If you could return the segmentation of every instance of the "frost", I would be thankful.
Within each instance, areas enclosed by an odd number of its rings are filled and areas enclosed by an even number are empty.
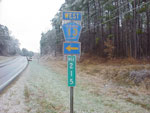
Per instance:
[[[130,72],[129,78],[135,82],[136,85],[137,83],[137,85],[146,79],[150,79],[150,71],[148,70],[142,70],[138,71],[134,71]]]

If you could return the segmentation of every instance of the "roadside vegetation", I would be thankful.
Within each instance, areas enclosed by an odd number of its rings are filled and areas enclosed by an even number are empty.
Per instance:
[[[26,56],[30,56],[30,57],[34,55],[34,54],[33,52],[26,49],[27,48],[22,48],[22,50],[20,49],[20,45],[19,40],[18,40],[14,37],[11,35],[11,31],[7,28],[9,27],[0,24],[0,56],[1,56],[0,60],[5,59],[7,59],[9,55],[10,56],[14,56],[19,55]],[[7,57],[4,57],[5,56]]]
[[[80,37],[79,42],[81,42],[82,52],[80,59],[77,64],[77,84],[76,91],[75,112],[80,113],[146,113],[150,113],[150,64],[149,60],[150,52],[150,39],[149,41],[150,33],[150,1],[146,0],[102,0],[66,0],[64,4],[63,3],[58,12],[51,21],[53,28],[45,33],[41,33],[40,49],[43,64],[55,71],[61,75],[63,74],[67,79],[67,61],[62,61],[67,58],[62,59],[63,55],[63,43],[65,40],[62,30],[62,11],[83,11],[82,25],[82,29]]]
[[[130,80],[130,74],[135,71],[140,73],[144,70],[147,74],[150,67],[149,63],[145,61],[139,62],[131,61],[135,63],[130,64],[126,59],[126,63],[122,64],[118,63],[120,61],[108,61],[100,60],[100,58],[98,63],[97,60],[98,58],[94,57],[83,59],[82,58],[77,63],[77,77],[76,79],[77,83],[74,89],[74,107],[75,113],[137,113],[150,113],[150,87],[145,85],[150,79],[146,78],[141,80],[137,85],[132,78]],[[22,74],[4,93],[0,95],[0,112],[3,113],[9,112],[11,113],[15,112],[32,113],[69,113],[69,94],[70,90],[67,84],[67,64],[62,57],[58,57],[44,56],[38,62],[38,59],[33,59],[33,61],[29,63],[28,68]]]
[[[17,54],[21,54],[21,49],[20,51],[19,44],[20,44],[19,41],[12,36],[11,37],[11,33],[7,27],[0,24],[0,56],[10,56],[8,55],[12,56]]]
[[[15,59],[17,56],[8,57],[4,56],[0,56],[0,63],[7,62],[7,61]]]
[[[135,84],[127,77],[121,77],[124,76],[130,76],[130,72],[133,70],[145,70],[149,69],[149,64],[145,65],[139,64],[134,65],[134,64],[126,66],[106,63],[106,64],[89,63],[89,61],[83,61],[77,63],[77,85],[75,89],[74,105],[75,113],[100,113],[98,112],[107,113],[150,113],[150,89],[145,88],[144,84],[139,86]],[[25,102],[28,107],[28,111],[31,113],[37,112],[42,113],[40,112],[53,113],[69,113],[69,88],[67,85],[67,63],[61,59],[57,59],[53,57],[43,57],[39,63],[34,61],[30,63],[29,68],[29,74],[24,90]],[[126,70],[128,74],[123,75]]]
[[[40,43],[41,51],[41,55],[45,55],[49,54],[58,55],[63,54],[62,48],[63,46],[63,42],[65,41],[62,30],[62,11],[82,11],[83,16],[82,21],[82,30],[79,41],[81,42],[82,50],[82,54],[86,53],[96,55],[103,58],[110,58],[108,59],[117,58],[130,58],[140,59],[149,58],[150,54],[150,38],[149,40],[150,34],[150,0],[66,0],[54,17],[51,22],[53,27],[52,30],[48,30],[46,33],[41,33],[41,39]]]

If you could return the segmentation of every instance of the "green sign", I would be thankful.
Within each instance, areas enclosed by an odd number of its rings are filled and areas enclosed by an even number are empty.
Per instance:
[[[68,56],[68,64],[67,62],[68,68],[68,86],[70,87],[74,87],[76,84],[76,56]]]

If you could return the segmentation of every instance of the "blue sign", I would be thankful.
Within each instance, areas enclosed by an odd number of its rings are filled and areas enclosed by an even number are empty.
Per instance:
[[[82,13],[77,11],[66,11],[62,13],[63,20],[68,20],[81,21],[82,17]]]
[[[65,40],[68,41],[78,41],[80,36],[81,28],[82,27],[78,24],[72,22],[72,23],[63,24],[62,27],[64,34]]]
[[[81,43],[79,41],[78,43],[76,42],[77,43],[64,42],[64,54],[80,54],[81,52]]]

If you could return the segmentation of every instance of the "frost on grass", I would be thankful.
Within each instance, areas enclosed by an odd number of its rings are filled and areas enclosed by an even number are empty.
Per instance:
[[[55,68],[61,71],[61,73],[57,73],[53,70],[47,66],[43,66],[33,61],[28,67],[27,73],[23,74],[20,80],[16,84],[9,92],[4,95],[0,97],[0,113],[16,113],[14,112],[23,113],[69,113],[69,88],[67,85],[67,76],[62,74],[62,73],[66,68],[63,63],[61,66],[59,62],[54,62],[53,68]],[[77,85],[74,89],[74,107],[75,113],[150,113],[150,96],[146,94],[139,93],[138,90],[139,88],[130,89],[122,86],[117,86],[112,82],[106,80],[102,80],[101,75],[111,75],[119,77],[119,75],[123,75],[123,79],[128,73],[128,69],[121,71],[122,70],[112,68],[112,72],[110,66],[106,71],[106,66],[98,66],[94,67],[94,71],[92,67],[86,66],[82,71],[78,70],[77,77]],[[88,70],[89,74],[84,71]],[[102,71],[98,71],[100,67]],[[92,73],[95,76],[91,76]],[[116,73],[113,75],[114,71]]]
[[[25,85],[24,88],[24,95],[27,101],[28,98],[29,99],[30,94],[29,91],[28,87]]]
[[[102,82],[98,81],[99,78],[96,76],[89,76],[85,75],[85,72],[82,72],[82,76],[78,75],[77,78],[77,85],[74,89],[74,107],[75,113],[140,113],[144,112],[145,113],[149,113],[149,111],[142,107],[138,104],[138,105],[127,100],[128,95],[130,95],[127,91],[127,93],[122,89],[111,87],[108,83],[104,87]],[[46,66],[42,66],[34,62],[33,61],[30,65],[30,74],[31,72],[30,78],[28,81],[28,86],[30,93],[31,96],[29,96],[30,100],[27,104],[31,106],[31,113],[35,111],[35,112],[42,113],[69,113],[69,88],[67,85],[67,76],[55,72],[50,68]],[[59,67],[58,63],[57,65],[53,65],[53,68],[59,68]],[[107,88],[107,87],[111,89],[110,91],[105,89]],[[64,66],[60,66],[64,71]],[[96,73],[100,72],[96,70],[95,73]],[[112,92],[116,93],[117,94],[112,94]]]
[[[42,113],[63,113],[68,105],[67,104],[64,99],[68,96],[68,93],[66,93],[67,88],[65,84],[65,79],[50,70],[49,70],[45,67],[39,65],[33,62],[33,63],[30,64],[30,76],[27,81],[28,81],[27,86],[25,86],[24,90],[24,94],[27,100],[30,100],[25,102],[27,103],[26,104],[33,109],[29,109],[31,113],[33,112]]]
[[[142,70],[138,71],[134,71],[130,72],[129,78],[134,81],[135,84],[138,85],[143,81],[146,79],[150,79],[150,71],[148,70]],[[150,85],[150,80],[147,84],[146,82],[146,85]],[[147,88],[150,87],[150,86],[147,86]]]
[[[6,89],[5,91],[4,89],[4,93],[3,91],[1,95],[0,93],[0,113],[29,113],[26,111],[27,107],[24,102],[25,101],[24,98],[24,94],[27,95],[24,92],[24,86],[26,79],[27,75],[26,77],[26,72],[29,70],[27,69],[25,73],[20,76],[16,81],[12,82],[12,84],[7,88]]]

